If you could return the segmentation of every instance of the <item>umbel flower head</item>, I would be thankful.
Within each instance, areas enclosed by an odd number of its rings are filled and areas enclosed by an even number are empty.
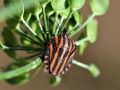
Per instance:
[[[4,80],[9,83],[12,84],[23,84],[29,81],[34,75],[31,75],[30,72],[31,71],[36,68],[38,73],[38,71],[42,68],[40,67],[44,67],[47,72],[52,75],[51,76],[50,83],[54,86],[58,85],[60,82],[62,78],[61,77],[68,71],[72,64],[76,65],[87,70],[95,77],[99,76],[100,75],[100,71],[99,70],[95,64],[89,64],[91,65],[84,64],[74,59],[75,57],[74,56],[75,52],[82,55],[83,54],[85,49],[89,43],[93,43],[96,41],[97,37],[97,21],[95,18],[95,16],[103,15],[107,10],[109,5],[109,0],[89,0],[92,13],[88,18],[86,21],[83,21],[82,13],[80,13],[81,8],[84,6],[85,0],[33,0],[29,0],[29,2],[26,0],[5,0],[4,3],[5,9],[4,7],[0,14],[1,15],[0,20],[5,19],[7,25],[4,29],[2,33],[3,40],[0,44],[0,48],[8,55],[14,60],[14,62],[10,64],[4,69],[0,72],[0,80]],[[81,31],[78,38],[75,40],[71,39],[79,32]],[[18,52],[20,51],[24,51],[25,55],[21,56]],[[22,53],[24,52],[19,52]]]

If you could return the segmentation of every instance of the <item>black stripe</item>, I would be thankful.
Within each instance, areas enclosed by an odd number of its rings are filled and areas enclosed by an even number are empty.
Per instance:
[[[70,57],[74,52],[75,54],[76,48],[76,46],[70,54],[69,57]],[[68,59],[70,60],[69,61],[73,58],[72,57]],[[68,63],[68,62],[67,61],[67,63]]]
[[[52,36],[51,38],[52,46],[54,47],[56,45],[55,40],[55,36]]]
[[[63,65],[64,61],[66,57],[69,53],[68,49],[67,49],[64,55],[60,65],[56,73],[59,73],[60,70]],[[67,36],[66,39],[68,43],[67,42],[68,46],[69,48],[70,42],[70,41]],[[66,47],[65,48],[66,50]],[[63,49],[64,49],[64,48],[63,47]]]
[[[67,59],[67,61],[65,63],[64,69],[69,59],[69,54],[68,56],[70,50],[69,49],[70,49],[71,41],[67,36],[68,43],[68,52],[67,57],[68,55]]]
[[[60,57],[63,52],[63,50],[61,48],[65,47],[64,46],[66,41],[65,36],[61,36],[59,37],[60,39],[60,44],[61,42],[61,38],[63,38],[63,40],[62,47],[61,47],[58,53],[59,58]],[[55,68],[59,61],[59,60],[58,56],[57,58],[54,65],[52,69],[52,73],[55,69]],[[53,51],[52,60],[53,60],[56,52],[58,48],[57,47],[54,53]],[[60,56],[59,55],[60,53]]]
[[[56,54],[57,49],[56,45],[51,44],[53,45],[53,49],[52,56],[51,60],[55,59],[54,58],[55,52]],[[60,45],[61,40],[61,36],[57,38],[59,39],[58,40],[58,41]],[[55,44],[55,39],[56,38],[52,39],[53,41],[51,42]],[[66,43],[64,41],[63,39],[63,43]],[[51,61],[51,62],[52,62],[53,61]]]
[[[58,36],[58,46],[60,43],[61,36]]]
[[[54,56],[57,50],[57,47],[53,47],[52,57],[51,60],[51,64],[54,58]]]
[[[60,48],[60,50],[58,54],[58,56],[55,63],[53,67],[53,71],[52,69],[53,73],[58,63],[61,56],[63,52],[63,48]]]
[[[68,60],[65,65],[66,65],[65,68],[67,66],[67,62],[68,63],[71,61],[72,57],[70,59],[70,57],[74,52],[75,54],[76,47],[72,40],[71,41],[70,45],[71,43],[72,45],[71,51],[68,57]]]
[[[66,73],[72,64],[72,63],[71,59],[70,62],[68,64],[63,70],[60,74]],[[66,69],[67,67],[67,71]],[[70,66],[69,67],[69,65],[70,65]]]
[[[64,48],[66,41],[66,36],[65,35],[61,35],[60,39],[62,36],[63,38],[63,43],[61,48]]]
[[[63,65],[65,58],[68,54],[68,50],[67,50],[64,55],[59,67],[56,73],[59,73],[60,70]]]
[[[55,54],[57,50],[57,47],[54,46],[53,49],[52,60],[54,59]],[[66,37],[63,37],[63,41],[62,46],[63,47],[65,43],[65,39],[64,38]],[[61,39],[62,35],[60,38],[60,42],[61,44]]]

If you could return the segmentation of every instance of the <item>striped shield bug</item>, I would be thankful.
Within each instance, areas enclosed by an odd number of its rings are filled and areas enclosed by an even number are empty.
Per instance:
[[[61,75],[68,71],[68,70],[71,66],[72,62],[72,60],[71,60],[73,56],[74,55],[76,50],[76,46],[72,39],[70,39],[65,33],[61,33],[63,34],[59,35],[51,37],[51,38],[48,44],[46,52],[44,58],[45,67],[45,71],[46,71],[53,75]]]

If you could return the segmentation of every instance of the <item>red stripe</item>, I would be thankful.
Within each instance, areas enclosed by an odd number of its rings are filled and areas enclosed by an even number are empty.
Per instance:
[[[63,57],[66,51],[67,50],[65,50],[67,46],[68,48],[68,41],[66,35],[65,37],[66,41],[64,46],[63,49],[64,47],[62,55],[60,56],[59,61],[53,73],[53,75],[56,75],[56,73],[63,59]]]
[[[72,43],[70,39],[69,41],[70,41],[70,46],[68,50],[69,51],[67,56],[66,57],[62,66],[58,74],[60,74],[64,68],[65,66],[65,64],[69,58],[70,57],[68,57],[70,53],[72,48],[72,44],[71,43]]]
[[[61,37],[61,40],[59,41],[61,41],[58,47],[53,59],[50,65],[50,72],[52,72],[52,69],[56,60],[58,56],[58,53],[63,44],[63,37]]]

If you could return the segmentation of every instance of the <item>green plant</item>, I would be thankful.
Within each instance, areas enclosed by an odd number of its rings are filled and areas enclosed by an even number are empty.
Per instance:
[[[0,80],[3,80],[11,84],[23,84],[30,80],[31,79],[30,72],[32,70],[36,68],[40,68],[45,65],[43,63],[44,58],[43,54],[44,54],[46,50],[44,46],[45,46],[47,42],[45,41],[49,41],[51,37],[53,34],[58,35],[66,29],[68,30],[68,33],[67,33],[70,37],[74,37],[77,33],[81,31],[80,37],[75,42],[77,46],[78,53],[82,55],[83,54],[85,49],[89,43],[93,43],[96,41],[97,37],[97,25],[98,23],[94,16],[99,16],[105,14],[105,13],[108,9],[109,4],[109,0],[89,0],[91,11],[92,9],[92,14],[90,15],[86,21],[83,21],[82,13],[80,13],[81,8],[85,5],[85,0],[29,0],[29,2],[26,0],[4,0],[4,4],[5,6],[0,12],[0,21],[6,20],[7,25],[4,29],[2,33],[3,39],[4,40],[0,42],[0,48],[5,51],[5,53],[9,55],[14,61],[4,69],[0,72]],[[95,64],[89,64],[91,65],[84,64],[74,59],[73,60],[73,64],[74,64],[89,71],[94,77],[98,77],[100,75],[100,71],[99,70]],[[51,78],[50,83],[54,86],[58,85],[61,81],[61,77],[59,76],[55,76]],[[20,57],[17,51],[25,51],[29,56]]]

